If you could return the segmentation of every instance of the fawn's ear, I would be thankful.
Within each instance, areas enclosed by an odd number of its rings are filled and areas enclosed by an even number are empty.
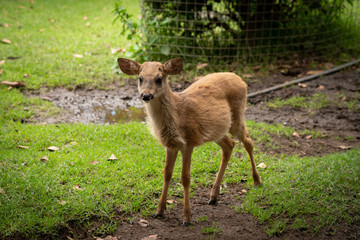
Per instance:
[[[179,58],[175,58],[175,59],[168,60],[164,65],[164,69],[166,73],[166,74],[170,75],[174,75],[180,73],[182,69],[183,65],[183,59]]]
[[[118,63],[119,67],[120,67],[121,71],[128,75],[138,75],[140,71],[140,64],[135,61],[123,58],[119,58],[117,59]]]

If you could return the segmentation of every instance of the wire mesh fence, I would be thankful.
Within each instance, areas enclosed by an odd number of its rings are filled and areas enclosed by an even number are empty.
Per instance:
[[[160,61],[174,57],[183,57],[187,63],[197,64],[203,62],[218,66],[231,66],[235,68],[243,63],[256,62],[267,62],[282,58],[312,57],[318,59],[324,57],[333,57],[338,56],[345,52],[359,58],[360,40],[360,0],[322,0],[318,1],[306,0],[260,0],[256,1],[244,0],[178,0],[174,1],[160,0],[142,0],[142,13],[144,25],[145,47],[149,59]]]

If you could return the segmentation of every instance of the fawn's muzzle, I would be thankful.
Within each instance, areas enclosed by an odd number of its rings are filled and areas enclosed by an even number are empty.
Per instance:
[[[147,102],[153,99],[154,97],[154,95],[149,93],[142,93],[140,96],[143,101]]]

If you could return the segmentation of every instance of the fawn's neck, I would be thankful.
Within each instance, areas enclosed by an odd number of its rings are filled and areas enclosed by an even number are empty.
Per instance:
[[[168,148],[174,149],[175,148],[179,149],[185,143],[181,136],[178,128],[179,120],[177,108],[177,104],[176,104],[179,100],[179,96],[173,92],[168,86],[164,94],[154,99],[150,103],[144,104],[148,114],[153,134],[157,137],[161,144]]]

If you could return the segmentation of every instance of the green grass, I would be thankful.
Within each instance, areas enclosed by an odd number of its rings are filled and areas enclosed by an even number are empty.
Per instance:
[[[110,67],[115,65],[116,54],[111,54],[111,49],[126,49],[129,43],[124,37],[119,35],[120,31],[118,22],[113,24],[114,17],[112,13],[114,6],[114,0],[96,1],[78,0],[80,1],[60,0],[48,1],[44,0],[28,1],[12,1],[0,0],[0,7],[2,11],[0,17],[0,23],[9,24],[9,28],[2,26],[0,38],[10,40],[11,44],[0,43],[0,60],[6,60],[5,64],[1,66],[3,72],[0,79],[11,81],[24,81],[30,90],[46,86],[52,87],[63,86],[71,88],[91,85],[104,88],[110,83],[119,79]],[[132,15],[133,13],[135,20],[140,13],[139,0],[123,2]],[[83,58],[76,58],[73,54],[81,54]],[[8,57],[21,57],[15,60],[9,60]],[[30,78],[25,78],[23,74],[28,74]]]
[[[291,156],[283,157],[278,160],[268,164],[269,168],[261,173],[264,183],[263,187],[252,189],[245,199],[244,209],[250,212],[258,218],[261,223],[265,223],[269,226],[267,232],[271,235],[275,235],[280,234],[287,229],[292,229],[307,230],[313,233],[317,232],[323,228],[327,229],[341,222],[349,224],[356,222],[360,220],[360,197],[359,199],[360,187],[359,183],[360,169],[359,163],[360,155],[359,148],[345,153],[339,153],[317,158],[313,157],[300,158],[295,156]]]
[[[302,108],[306,109],[315,110],[325,108],[332,106],[344,107],[351,111],[359,111],[358,107],[359,101],[358,97],[355,97],[347,99],[345,96],[345,93],[338,93],[335,99],[326,95],[322,93],[316,93],[312,96],[308,97],[298,96],[300,97],[293,97],[286,99],[277,98],[272,101],[267,101],[267,106],[271,108],[280,108],[285,106],[289,106],[293,108]]]

